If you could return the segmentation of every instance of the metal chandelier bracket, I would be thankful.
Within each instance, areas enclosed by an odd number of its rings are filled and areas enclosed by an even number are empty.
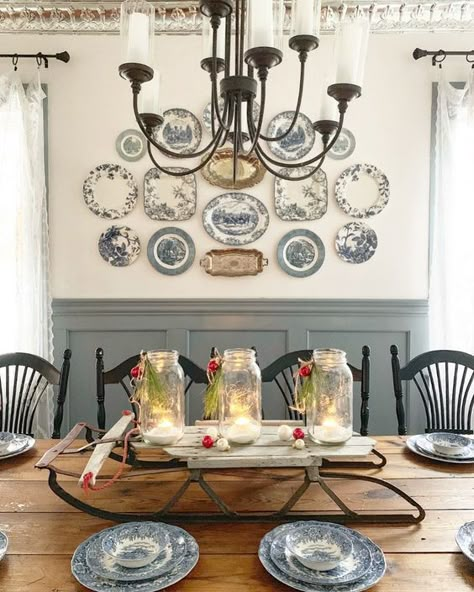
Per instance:
[[[295,163],[281,162],[271,157],[262,146],[262,141],[269,142],[281,141],[291,133],[298,120],[305,86],[305,69],[309,54],[319,47],[319,38],[311,35],[297,35],[290,37],[289,47],[298,54],[300,65],[300,78],[293,120],[287,130],[278,136],[268,137],[262,133],[267,94],[267,84],[271,70],[279,65],[283,58],[283,53],[275,47],[255,47],[245,50],[247,0],[200,0],[200,10],[203,16],[209,19],[212,32],[212,57],[201,60],[201,68],[209,74],[211,86],[211,124],[212,140],[202,149],[191,153],[183,154],[171,151],[157,141],[156,132],[163,123],[163,118],[157,114],[139,112],[139,96],[143,85],[150,82],[154,75],[153,69],[145,64],[125,63],[119,67],[120,76],[131,83],[134,115],[140,129],[147,139],[149,156],[159,172],[178,177],[191,174],[203,168],[227,141],[231,141],[233,148],[233,179],[235,184],[237,175],[239,155],[247,155],[253,152],[269,172],[277,177],[297,181],[310,177],[321,167],[327,154],[335,144],[343,128],[345,115],[350,101],[361,96],[361,87],[355,84],[339,83],[328,87],[328,95],[336,101],[338,108],[338,121],[322,120],[313,123],[313,128],[321,138],[323,148],[320,153],[304,162]],[[198,165],[184,171],[167,168],[157,161],[154,151],[168,157],[183,159],[202,157]],[[225,58],[218,57],[218,35],[221,27],[225,27]],[[282,174],[278,169],[289,171],[311,166],[311,171],[297,176]],[[260,107],[258,121],[254,122],[253,116],[254,102],[258,99]],[[235,27],[235,38],[232,44],[232,21]],[[224,106],[221,112],[219,102],[222,97]],[[243,120],[247,123],[248,131],[244,129]]]

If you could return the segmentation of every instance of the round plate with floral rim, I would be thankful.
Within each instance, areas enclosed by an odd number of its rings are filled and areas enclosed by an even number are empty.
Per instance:
[[[132,162],[140,160],[145,154],[147,150],[147,145],[145,137],[139,130],[129,129],[122,132],[116,139],[116,149],[119,155],[125,160]]]
[[[167,227],[156,232],[151,238],[148,244],[147,252],[149,261],[154,268],[161,273],[167,275],[178,275],[185,272],[193,264],[195,256],[195,246],[193,241],[189,234],[179,228]]]
[[[98,166],[90,172],[83,185],[83,192],[84,200],[89,209],[96,215],[102,218],[109,219],[118,219],[123,217],[132,211],[137,202],[138,196],[138,187],[132,174],[123,167],[116,164],[103,164]],[[97,183],[102,180],[109,181],[115,181],[119,180],[127,186],[128,190],[123,207],[119,208],[110,208],[100,205],[96,198]]]
[[[206,106],[203,112],[203,121],[205,129],[210,133],[212,132],[211,121],[211,103],[209,102]],[[254,100],[253,107],[253,118],[255,125],[257,125],[259,116],[260,108],[259,104]],[[224,99],[220,97],[219,102],[219,111],[221,115],[223,114],[224,104]],[[219,129],[219,123],[216,116],[215,119],[215,130]],[[245,115],[248,111],[244,111]]]
[[[321,219],[327,211],[328,197],[328,188],[327,177],[324,171],[320,169],[313,175],[305,180],[297,181],[287,180],[275,177],[275,209],[277,214],[282,220],[289,221],[307,221]],[[301,176],[309,173],[313,167],[303,167],[299,169],[280,169],[279,173],[289,178]]]
[[[355,137],[351,131],[345,128],[343,128],[336,142],[328,153],[328,156],[336,160],[342,160],[348,158],[354,151],[356,146],[356,142]]]
[[[130,228],[126,226],[114,226],[108,228],[100,237],[98,243],[99,252],[104,261],[115,267],[125,267],[131,265],[138,257],[141,251],[141,245],[138,235]]]
[[[378,239],[374,230],[365,223],[357,222],[351,222],[342,227],[339,231],[336,238],[335,245],[338,256],[344,261],[355,264],[359,264],[364,263],[373,257],[378,245]]]
[[[255,197],[244,193],[226,193],[215,198],[208,203],[203,212],[203,224],[205,229],[212,238],[226,245],[239,246],[254,242],[264,234],[269,224],[269,214],[265,205]]]
[[[336,200],[340,208],[347,214],[355,218],[363,219],[372,217],[380,213],[385,208],[388,203],[390,194],[390,188],[388,179],[384,173],[374,165],[368,164],[357,164],[345,169],[336,182],[335,189]],[[366,175],[373,179],[377,186],[378,192],[378,196],[375,203],[371,206],[367,208],[358,208],[351,206],[347,198],[347,190],[350,183],[359,181],[362,175]]]
[[[309,153],[313,147],[315,142],[315,132],[311,120],[304,114],[300,113],[296,123],[291,132],[279,142],[268,142],[268,146],[275,156],[285,161],[292,161],[301,159]],[[294,116],[295,111],[286,111],[279,114],[270,121],[266,135],[269,137],[277,137],[283,134],[290,126]]]
[[[280,267],[288,274],[292,276],[301,278],[310,276],[317,272],[321,267],[325,258],[325,247],[320,237],[311,231],[306,229],[298,229],[288,233],[279,241],[277,252],[277,256]]]
[[[167,149],[180,154],[190,154],[196,151],[201,143],[202,135],[202,130],[200,122],[195,115],[188,110],[180,108],[167,109],[163,114],[164,121],[159,128],[155,136],[158,142]]]

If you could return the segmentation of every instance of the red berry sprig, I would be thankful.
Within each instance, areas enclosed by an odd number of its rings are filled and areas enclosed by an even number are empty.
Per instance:
[[[141,375],[141,370],[140,366],[137,365],[131,369],[130,373],[133,379],[140,379]]]
[[[207,435],[202,438],[202,446],[208,449],[212,448],[214,444],[214,440],[211,436]]]
[[[209,373],[214,374],[219,370],[220,365],[218,361],[214,359],[213,359],[209,361],[207,368]]]
[[[300,428],[295,428],[293,432],[293,438],[296,440],[303,439],[305,438],[305,434],[303,430]]]
[[[308,365],[304,366],[302,366],[299,370],[299,375],[302,377],[306,378],[310,376],[312,368]]]

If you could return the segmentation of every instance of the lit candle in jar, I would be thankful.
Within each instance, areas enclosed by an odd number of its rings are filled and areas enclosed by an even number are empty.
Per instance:
[[[343,427],[333,418],[327,418],[322,423],[322,425],[317,425],[314,427],[313,438],[321,442],[328,444],[340,444],[346,442],[352,435],[352,428]]]
[[[145,432],[143,435],[144,440],[150,444],[159,445],[168,445],[173,444],[178,441],[181,435],[181,430],[168,420],[162,420],[154,427]]]
[[[246,417],[237,417],[227,430],[227,439],[231,442],[239,444],[247,444],[255,442],[260,435],[260,426],[255,423]]]

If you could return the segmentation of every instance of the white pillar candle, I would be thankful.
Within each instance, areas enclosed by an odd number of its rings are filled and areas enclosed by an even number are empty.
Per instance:
[[[359,63],[363,47],[363,42],[364,28],[360,22],[342,22],[337,33],[338,37],[337,44],[337,62],[336,83],[359,84],[358,75],[360,70]]]
[[[148,64],[150,57],[149,24],[149,18],[146,14],[140,13],[132,13],[129,18],[129,20],[127,54],[127,61],[144,64]]]
[[[274,47],[274,29],[273,6],[273,0],[250,0],[249,7],[249,19],[250,23],[249,27],[250,39],[249,48],[262,47]]]
[[[320,115],[319,120],[325,120],[338,121],[339,119],[337,111],[337,103],[333,98],[328,95],[327,90],[327,82],[324,82],[323,85],[321,97],[321,104]]]
[[[139,95],[139,113],[147,113],[160,114],[160,104],[159,100],[160,96],[160,73],[158,69],[154,67],[154,76],[152,80],[144,83],[142,85],[141,91]]]
[[[257,425],[248,418],[244,417],[238,417],[229,427],[227,433],[227,438],[229,442],[240,444],[249,444],[255,442],[260,435],[261,430],[259,425]]]
[[[171,445],[178,441],[182,431],[168,420],[163,420],[154,427],[143,433],[143,439],[150,444],[159,445]]]
[[[314,4],[314,0],[298,0],[294,3],[295,13],[291,16],[294,20],[293,27],[293,35],[314,35],[314,21],[315,15],[313,10]]]

